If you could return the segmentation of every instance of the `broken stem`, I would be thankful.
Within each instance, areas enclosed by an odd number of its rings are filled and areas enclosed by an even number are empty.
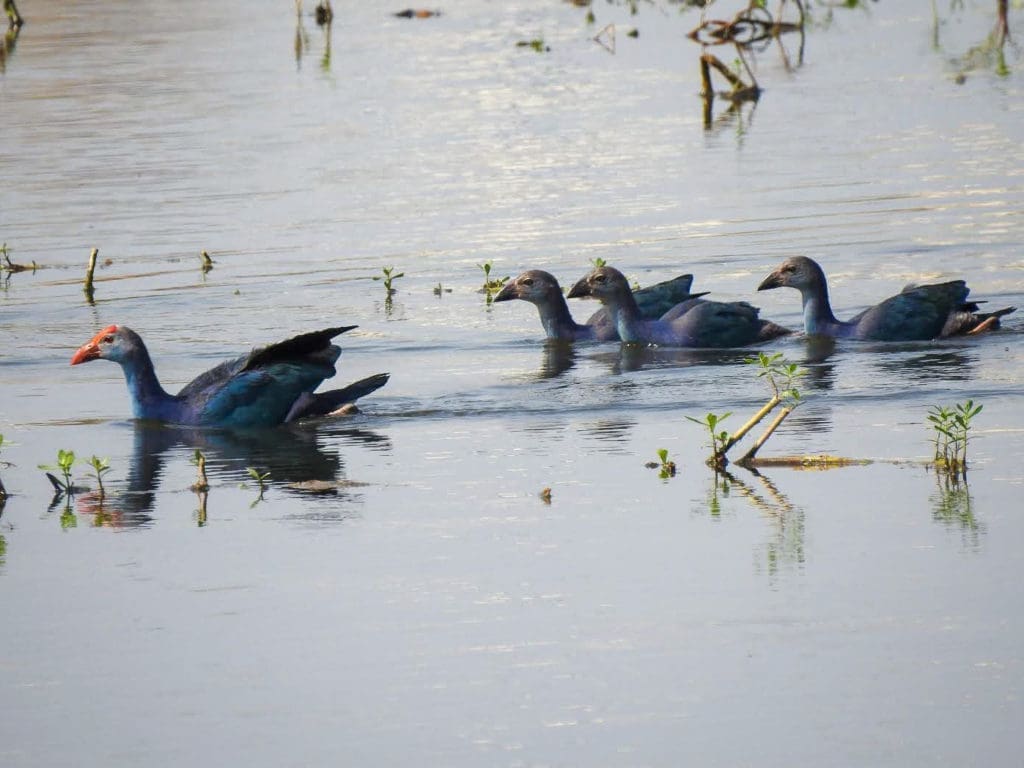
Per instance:
[[[781,402],[780,397],[776,394],[771,397],[767,403],[744,424],[736,432],[732,434],[721,450],[723,456],[729,449],[739,441]]]
[[[93,278],[98,254],[98,248],[93,248],[90,253],[87,269],[84,287],[83,289],[90,301],[94,292]]]
[[[764,444],[792,411],[792,407],[786,406],[779,413],[769,425],[765,431],[754,443],[751,448],[736,462],[742,466],[751,462],[755,457],[757,453]]]

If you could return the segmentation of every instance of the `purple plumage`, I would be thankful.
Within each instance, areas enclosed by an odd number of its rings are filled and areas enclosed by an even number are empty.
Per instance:
[[[388,374],[377,374],[340,389],[321,393],[313,392],[321,383],[335,374],[335,363],[342,351],[331,339],[357,326],[335,327],[304,334],[258,349],[236,359],[221,364],[200,375],[174,395],[167,393],[159,383],[148,351],[140,336],[125,326],[111,325],[77,350],[70,363],[75,365],[97,359],[106,359],[118,363],[124,372],[135,418],[187,425],[246,428],[271,426],[308,417],[325,415],[383,386],[388,381]]]

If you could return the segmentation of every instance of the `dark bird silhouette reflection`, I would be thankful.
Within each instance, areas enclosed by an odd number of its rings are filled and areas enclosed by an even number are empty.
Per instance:
[[[125,488],[110,488],[102,499],[97,491],[75,495],[76,512],[93,515],[97,524],[118,527],[142,527],[151,524],[156,495],[167,463],[175,458],[190,460],[196,449],[206,456],[206,467],[212,479],[223,477],[247,479],[247,467],[255,467],[260,473],[269,472],[269,486],[297,493],[309,492],[332,493],[337,497],[352,498],[346,490],[344,463],[338,444],[360,444],[375,450],[390,451],[390,438],[363,429],[318,423],[286,425],[270,429],[235,431],[185,428],[135,421],[131,462]]]
[[[574,343],[558,339],[547,339],[544,344],[542,352],[542,361],[537,375],[538,379],[549,379],[557,377],[574,367],[576,360],[577,352]]]
[[[923,351],[918,347],[914,346],[903,350],[886,349],[886,354],[878,359],[877,367],[889,377],[906,379],[910,383],[924,380],[959,381],[968,381],[972,379],[977,358],[976,354],[964,348],[938,350],[933,348]]]

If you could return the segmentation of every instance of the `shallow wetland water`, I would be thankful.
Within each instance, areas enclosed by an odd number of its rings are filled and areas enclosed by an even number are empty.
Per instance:
[[[336,9],[330,33],[288,3],[20,2],[26,24],[0,65],[0,235],[14,261],[42,267],[4,277],[0,295],[0,476],[11,495],[0,517],[0,764],[7,766],[311,765],[890,766],[1016,765],[1024,748],[1024,506],[1024,311],[991,336],[937,343],[813,345],[800,336],[765,346],[806,367],[804,402],[762,452],[764,456],[827,453],[875,462],[827,471],[774,468],[717,479],[705,464],[707,436],[683,417],[733,411],[731,429],[767,397],[741,350],[720,352],[545,344],[534,308],[522,302],[488,305],[479,289],[486,260],[499,276],[544,267],[568,286],[601,257],[644,285],[688,271],[715,298],[753,301],[769,319],[799,327],[798,294],[753,289],[785,257],[803,252],[826,266],[838,315],[847,316],[911,283],[965,277],[986,306],[1024,306],[1024,13],[1011,7],[1005,72],[981,47],[995,24],[995,2],[812,4],[803,45],[791,35],[748,54],[764,94],[734,110],[719,98],[706,124],[700,97],[699,11],[671,3],[593,4],[592,11],[552,0],[456,3],[432,19],[403,19],[376,3]],[[140,331],[169,390],[247,348],[327,325],[359,324],[342,338],[341,382],[388,370],[393,378],[350,418],[251,435],[136,426],[119,369],[106,362],[69,368],[74,349],[111,322]],[[928,407],[971,399],[985,406],[971,434],[969,484],[950,487],[929,470]],[[110,459],[105,504],[88,492],[54,508],[42,469],[62,448]],[[204,506],[193,491],[195,449],[208,456],[211,487]],[[80,287],[90,247],[101,251],[93,304]],[[680,469],[671,480],[644,466],[663,447]],[[388,265],[405,272],[390,303],[375,276]],[[262,500],[246,468],[271,472]],[[615,53],[591,38],[614,22]],[[332,493],[310,493],[294,483],[332,481]],[[737,9],[721,3],[708,16],[728,19]],[[594,307],[571,301],[577,320]],[[729,66],[735,51],[712,49]]]

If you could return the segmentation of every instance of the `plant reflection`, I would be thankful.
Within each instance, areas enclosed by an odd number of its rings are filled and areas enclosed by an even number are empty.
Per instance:
[[[702,46],[702,53],[699,59],[702,85],[703,121],[706,130],[719,129],[734,122],[742,135],[744,127],[742,107],[746,104],[751,105],[747,121],[748,125],[761,92],[746,54],[764,51],[774,42],[778,46],[784,67],[788,73],[802,65],[805,40],[804,31],[804,9],[800,0],[793,2],[798,17],[791,22],[781,18],[785,3],[781,3],[778,18],[772,16],[764,4],[755,0],[729,20],[707,19],[702,9],[700,24],[687,35]],[[710,51],[711,46],[732,45],[736,53],[735,65],[731,68]],[[799,41],[795,55],[791,55],[784,45],[783,35],[797,31]],[[716,72],[729,83],[731,89],[716,93],[712,81],[712,72]],[[715,119],[713,106],[716,95],[730,104],[724,112]]]
[[[951,529],[960,528],[965,544],[972,549],[979,549],[981,536],[985,533],[985,525],[976,518],[973,508],[973,501],[967,482],[956,477],[936,472],[937,490],[931,497],[933,508],[933,520]]]
[[[1005,54],[1005,44],[1009,38],[1008,15],[1008,0],[996,0],[996,20],[992,31],[979,43],[960,55],[953,58],[953,63],[957,68],[956,83],[965,83],[967,73],[974,70],[991,68],[998,76],[1008,76],[1010,71]],[[932,36],[934,49],[942,51],[942,45],[940,37],[940,29],[945,25],[945,21],[941,19],[937,5],[933,0],[932,4],[933,26]],[[963,3],[951,3],[950,12],[963,11]]]
[[[801,564],[805,562],[805,514],[804,509],[794,506],[769,478],[756,470],[749,470],[762,487],[758,490],[727,471],[715,472],[707,497],[707,511],[714,519],[722,516],[722,500],[727,499],[735,492],[757,510],[772,523],[770,539],[764,543],[765,566],[769,576],[775,576],[783,564]]]
[[[329,72],[331,67],[331,48],[333,11],[329,2],[321,2],[315,8],[313,14],[317,24],[322,28],[324,37],[324,48],[320,60],[320,68],[325,72]],[[309,35],[304,27],[302,5],[301,0],[296,0],[296,29],[294,41],[294,52],[297,70],[301,70],[303,56],[308,52],[310,45]]]
[[[312,489],[318,493],[333,493],[351,502],[352,496],[345,490],[353,485],[344,480],[344,463],[339,451],[321,446],[321,439],[329,433],[319,425],[290,425],[274,429],[239,432],[188,429],[140,422],[134,425],[132,458],[125,489],[119,493],[107,492],[104,497],[92,491],[76,495],[77,513],[90,515],[94,525],[122,528],[147,526],[153,522],[152,514],[165,463],[171,454],[198,451],[216,474],[245,478],[248,467],[258,466],[271,473],[269,477],[274,484],[297,494]],[[377,448],[391,446],[387,438],[368,431],[348,427],[342,430],[331,430],[329,434]],[[207,489],[196,488],[199,504],[196,520],[201,527],[207,522]],[[68,515],[74,516],[69,504],[61,521]]]

